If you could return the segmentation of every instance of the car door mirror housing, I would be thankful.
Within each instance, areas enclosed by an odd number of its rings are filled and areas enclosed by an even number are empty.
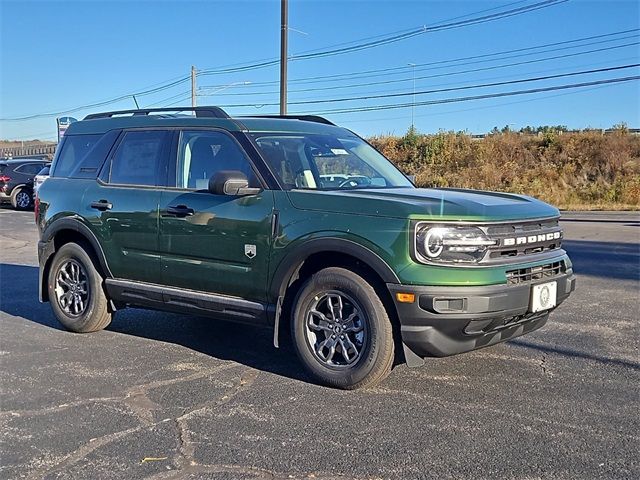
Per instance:
[[[247,177],[242,171],[228,170],[218,172],[210,178],[208,189],[211,194],[221,195],[240,196],[251,195],[259,193],[262,189],[249,187],[249,182]]]

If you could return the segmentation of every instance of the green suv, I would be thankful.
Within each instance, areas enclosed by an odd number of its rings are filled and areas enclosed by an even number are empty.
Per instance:
[[[422,365],[426,356],[446,356],[491,345],[543,327],[549,315],[576,288],[572,265],[561,245],[558,209],[523,195],[452,189],[419,189],[361,137],[322,118],[311,116],[260,116],[232,118],[218,107],[197,108],[156,109],[93,114],[70,126],[56,152],[49,180],[41,186],[36,201],[36,220],[39,228],[40,300],[49,301],[58,320],[71,331],[90,332],[106,328],[116,310],[131,306],[208,316],[272,328],[275,347],[287,328],[302,365],[322,384],[349,389],[372,385],[388,375],[396,357],[412,366]]]

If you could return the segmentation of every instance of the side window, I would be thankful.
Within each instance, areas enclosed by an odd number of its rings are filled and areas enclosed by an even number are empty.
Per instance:
[[[240,148],[231,137],[221,132],[203,131],[183,131],[180,136],[176,172],[176,187],[185,188],[205,191],[208,187],[209,179],[218,172],[226,170],[234,170],[243,172],[248,178],[250,187],[260,186],[248,160]]]
[[[36,170],[37,166],[37,164],[23,164],[16,168],[14,171],[27,175],[35,175],[39,170],[40,169]]]
[[[125,133],[111,161],[110,171],[108,179],[108,183],[123,185],[139,185],[154,186],[164,184],[165,159],[169,132],[158,130],[151,131],[130,131]]]
[[[61,148],[60,153],[58,154],[52,167],[52,176],[59,177],[67,177],[71,172],[92,148],[102,135],[65,135],[61,145],[57,148]]]

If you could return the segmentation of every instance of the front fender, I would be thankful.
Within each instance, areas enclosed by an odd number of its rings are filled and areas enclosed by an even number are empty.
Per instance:
[[[400,283],[397,275],[381,257],[370,248],[362,244],[367,241],[354,236],[348,237],[338,237],[335,232],[317,232],[304,239],[298,240],[295,244],[287,247],[287,252],[274,269],[269,290],[269,298],[274,300],[283,295],[293,275],[306,259],[315,253],[332,252],[350,255],[373,269],[385,283]]]

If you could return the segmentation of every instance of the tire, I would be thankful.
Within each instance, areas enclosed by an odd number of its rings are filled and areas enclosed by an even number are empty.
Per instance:
[[[302,286],[293,303],[291,323],[293,343],[300,361],[319,383],[332,387],[344,389],[356,389],[372,386],[381,381],[390,373],[394,358],[394,343],[392,325],[382,302],[372,286],[361,276],[344,268],[330,267],[322,270],[311,276]]]
[[[15,189],[11,196],[11,204],[14,209],[19,210],[27,210],[33,207],[33,197],[32,193],[28,188],[20,187]]]
[[[66,243],[56,252],[49,270],[48,281],[48,290],[50,302],[54,313],[59,322],[69,330],[74,332],[85,333],[101,330],[108,326],[113,317],[108,308],[108,300],[103,287],[103,279],[88,253],[81,245],[74,243]],[[76,302],[74,294],[80,299]]]

